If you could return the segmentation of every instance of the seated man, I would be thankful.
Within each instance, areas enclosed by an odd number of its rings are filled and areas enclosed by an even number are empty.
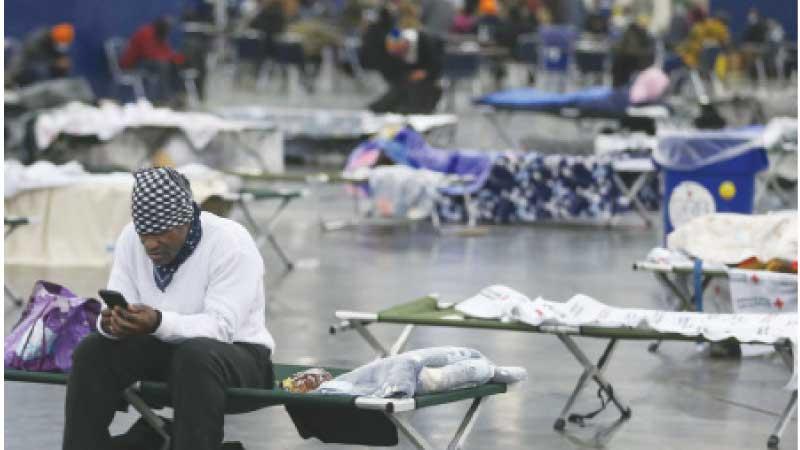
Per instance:
[[[171,392],[175,419],[172,428],[172,450],[218,450],[222,444],[226,387],[273,388],[273,374],[270,358],[275,342],[265,326],[264,264],[251,235],[237,223],[200,210],[193,201],[188,179],[170,167],[135,171],[132,201],[133,222],[125,227],[116,244],[108,288],[122,293],[129,303],[128,309],[104,309],[98,320],[98,333],[87,336],[75,350],[67,390],[63,444],[64,450],[106,450],[117,447],[108,431],[123,390],[138,380],[167,381]]]
[[[36,82],[65,77],[69,74],[71,63],[67,52],[74,39],[74,29],[72,25],[67,23],[62,23],[51,27],[34,31],[25,39],[19,54],[14,57],[6,76],[7,84],[25,86]]]
[[[127,47],[120,58],[119,64],[122,69],[138,69],[145,73],[146,87],[148,98],[155,102],[161,103],[171,101],[181,90],[181,86],[178,68],[185,63],[185,57],[171,48],[167,40],[171,27],[170,20],[164,16],[151,23],[142,26],[131,37]]]
[[[441,96],[441,89],[439,82],[442,70],[444,51],[442,42],[438,39],[414,28],[406,28],[402,32],[395,30],[386,38],[386,47],[393,60],[400,63],[396,67],[396,71],[390,81],[389,90],[381,98],[369,105],[369,109],[377,113],[393,112],[403,114],[429,114],[434,110]]]

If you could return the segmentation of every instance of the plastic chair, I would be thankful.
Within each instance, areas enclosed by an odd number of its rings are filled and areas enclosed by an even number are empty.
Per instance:
[[[599,79],[599,84],[603,84],[603,80],[610,70],[610,45],[605,41],[587,41],[587,45],[583,46],[578,45],[574,52],[576,69],[581,78],[588,76],[594,76],[595,79]]]
[[[119,59],[124,48],[125,43],[124,39],[117,37],[112,37],[105,41],[104,46],[112,78],[116,86],[122,85],[131,87],[137,100],[146,98],[142,75],[134,71],[124,70],[119,66]]]
[[[272,61],[262,67],[262,70],[258,77],[258,82],[259,88],[265,86],[275,69],[280,70],[285,82],[288,80],[288,69],[292,66],[297,67],[301,78],[304,76],[305,56],[301,41],[294,39],[275,39],[273,46],[274,52],[271,56]]]
[[[535,78],[535,73],[539,63],[539,55],[538,51],[539,45],[539,40],[536,33],[525,33],[525,34],[518,35],[514,53],[514,57],[519,61],[524,64],[527,71],[531,79]]]
[[[577,34],[573,28],[569,26],[545,26],[540,29],[538,35],[540,44],[538,52],[540,69],[545,73],[551,73],[559,76],[559,81],[560,89],[564,91],[574,57],[574,46],[577,36]]]

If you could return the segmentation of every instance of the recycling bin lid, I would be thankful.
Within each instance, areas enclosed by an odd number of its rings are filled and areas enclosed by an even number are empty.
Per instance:
[[[751,126],[744,128],[716,130],[667,131],[659,133],[657,146],[653,153],[653,158],[658,166],[668,169],[684,171],[694,170],[733,159],[750,151],[761,150],[765,147],[762,139],[764,126]]]

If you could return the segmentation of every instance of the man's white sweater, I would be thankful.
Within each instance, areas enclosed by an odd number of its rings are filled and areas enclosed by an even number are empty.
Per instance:
[[[262,344],[274,350],[274,340],[265,325],[264,263],[255,243],[246,229],[236,222],[203,211],[200,216],[203,237],[194,251],[178,269],[164,292],[157,288],[153,274],[153,263],[147,255],[132,224],[126,225],[117,241],[108,289],[120,291],[129,303],[145,304],[161,311],[163,320],[153,335],[163,341],[176,343],[190,338],[205,337],[224,342],[242,342]]]

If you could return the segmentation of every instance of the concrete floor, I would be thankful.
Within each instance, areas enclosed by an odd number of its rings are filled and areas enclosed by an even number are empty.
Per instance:
[[[532,297],[540,295],[553,300],[565,300],[576,293],[584,293],[615,306],[659,308],[661,292],[651,275],[631,271],[631,264],[659,242],[659,230],[516,226],[492,227],[486,237],[439,236],[428,227],[363,228],[322,233],[318,220],[321,215],[330,218],[346,216],[351,206],[340,187],[326,187],[317,195],[293,203],[277,226],[277,236],[301,267],[284,275],[279,260],[268,248],[264,253],[268,269],[268,326],[277,341],[276,362],[351,367],[370,361],[374,354],[355,332],[332,336],[327,333],[336,309],[374,311],[436,291],[444,298],[463,299],[490,284],[506,284]],[[657,355],[647,352],[647,342],[620,342],[606,373],[620,397],[632,407],[633,416],[604,448],[618,450],[651,448],[662,450],[695,448],[729,450],[762,448],[790,394],[781,388],[790,377],[782,362],[775,355],[739,360],[710,358],[692,343],[664,343]],[[440,345],[474,346],[498,364],[525,366],[530,379],[513,392],[491,398],[482,409],[467,449],[572,449],[598,446],[593,436],[618,417],[611,407],[583,429],[571,424],[563,435],[552,430],[553,423],[579,376],[580,366],[554,336],[547,335],[419,327],[409,342],[410,348]],[[64,387],[7,383],[5,387],[5,449],[59,449],[63,420]],[[307,449],[324,447],[317,440],[301,441],[282,407],[227,418],[226,439],[243,441],[249,449]],[[15,291],[26,293],[37,278],[61,282],[82,295],[92,295],[105,284],[107,269],[43,269],[5,266],[6,280]],[[462,403],[423,410],[411,421],[443,448],[468,404]],[[468,145],[476,132],[474,116],[464,115],[457,142]],[[599,406],[594,388],[585,390],[574,410],[587,413]],[[780,448],[797,450],[797,421],[791,419]],[[375,326],[372,331],[387,344],[401,331],[397,326]],[[593,358],[600,355],[604,341],[578,338],[578,342]],[[120,433],[136,419],[135,414],[119,414],[111,430]],[[7,335],[20,312],[6,301],[4,331]],[[258,206],[256,216],[266,217],[270,206]],[[401,438],[401,448],[411,447]],[[245,103],[245,95],[233,100]]]

